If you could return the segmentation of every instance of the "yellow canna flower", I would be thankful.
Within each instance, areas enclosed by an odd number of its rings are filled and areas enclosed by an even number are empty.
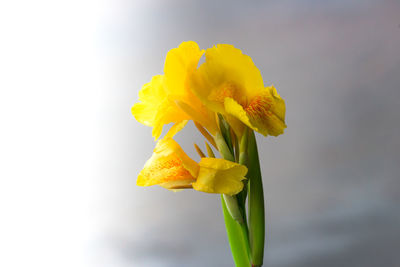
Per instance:
[[[207,49],[205,53],[206,59],[204,63],[195,71],[190,80],[192,90],[208,108],[215,112],[223,114],[236,133],[243,131],[244,124],[256,131],[264,135],[269,135],[276,136],[282,134],[285,127],[285,104],[283,99],[279,95],[273,86],[268,87],[264,87],[262,76],[250,57],[244,54],[238,49],[230,45],[220,44],[215,47]]]
[[[137,186],[146,186],[159,185],[167,189],[175,191],[190,188],[203,192],[221,194],[222,205],[228,236],[236,266],[261,266],[263,262],[265,231],[264,200],[260,166],[257,146],[253,129],[264,135],[278,136],[285,130],[285,103],[273,86],[265,87],[260,72],[250,57],[230,45],[221,44],[206,50],[200,50],[196,42],[188,41],[169,51],[165,61],[164,74],[154,76],[150,82],[144,85],[139,94],[139,102],[132,107],[132,113],[138,121],[153,128],[152,134],[155,139],[159,138],[165,124],[174,123],[167,134],[157,143],[152,155],[138,175]],[[183,129],[189,120],[193,120],[196,127],[209,143],[215,147],[223,159],[216,158],[211,148],[206,141],[207,150],[210,158],[206,158],[200,148],[194,144],[202,160],[197,162],[190,158],[173,138],[175,134]],[[247,190],[243,190],[246,174],[250,180]],[[198,68],[199,61],[204,53],[206,58],[204,63]],[[246,214],[245,203],[248,194],[249,214]]]
[[[168,189],[172,190],[188,188],[192,188],[198,191],[210,193],[217,193],[231,195],[239,193],[243,188],[243,181],[248,170],[245,166],[222,159],[212,158],[204,158],[198,163],[191,159],[183,150],[176,141],[174,141],[171,137],[168,133],[165,138],[159,140],[150,159],[146,163],[143,169],[139,174],[136,185],[143,186],[159,185]]]
[[[170,123],[178,123],[182,121],[191,119],[204,126],[211,134],[215,134],[217,130],[217,126],[214,113],[205,107],[201,101],[197,98],[189,88],[190,84],[188,80],[190,74],[196,70],[198,63],[204,51],[199,49],[198,45],[194,42],[191,41],[182,43],[178,48],[171,49],[167,55],[164,68],[164,75],[158,75],[153,77],[151,82],[144,85],[142,89],[139,93],[139,100],[142,102],[135,104],[132,108],[132,113],[138,121],[153,128],[152,134],[155,139],[159,139],[164,125]]]

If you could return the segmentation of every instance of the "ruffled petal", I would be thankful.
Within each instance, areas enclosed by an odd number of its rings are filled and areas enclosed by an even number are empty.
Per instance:
[[[155,119],[160,101],[162,102],[166,96],[163,87],[164,79],[164,75],[157,75],[153,76],[151,82],[144,84],[142,88],[139,92],[139,100],[143,102],[134,104],[131,111],[134,117],[141,123],[148,126],[154,126]]]
[[[199,164],[200,167],[196,182],[195,181],[192,185],[195,190],[204,192],[209,193],[217,193],[230,195],[234,195],[242,191],[244,185],[243,184],[242,180],[244,180],[248,169],[244,166],[224,159],[212,158],[202,158]]]
[[[188,42],[183,42],[180,46],[169,51],[166,58],[164,69],[165,74],[154,76],[151,82],[144,85],[142,89],[139,93],[139,100],[142,102],[135,104],[132,108],[132,113],[138,121],[148,126],[153,127],[152,135],[156,140],[160,137],[164,125],[171,123],[179,123],[180,121],[192,119],[204,126],[211,134],[215,134],[218,129],[217,126],[214,113],[206,108],[202,102],[197,98],[189,87],[188,79],[195,70],[204,50],[200,50],[198,46],[195,42],[190,41]],[[176,104],[181,102],[183,106],[190,106],[190,109],[183,110]]]
[[[206,60],[195,73],[191,80],[192,85],[191,88],[207,107],[216,112],[223,113],[224,99],[228,97],[234,99],[241,104],[246,104],[247,99],[257,95],[264,88],[262,76],[250,57],[244,54],[238,49],[230,45],[224,44],[220,44],[215,47],[206,50]]]
[[[187,120],[189,119],[188,115],[179,108],[167,95],[165,89],[165,77],[162,75],[158,75],[153,77],[150,83],[145,84],[139,94],[139,100],[142,102],[135,104],[132,108],[132,113],[138,121],[147,126],[153,127],[152,135],[156,140],[160,137],[164,125],[172,122],[177,123],[183,120]]]
[[[188,93],[192,93],[187,88],[187,78],[188,74],[195,70],[201,57],[204,53],[204,50],[200,50],[198,44],[192,41],[180,43],[179,47],[170,50],[167,55],[164,67],[164,71],[166,78],[167,91],[173,98],[184,99],[188,97]]]

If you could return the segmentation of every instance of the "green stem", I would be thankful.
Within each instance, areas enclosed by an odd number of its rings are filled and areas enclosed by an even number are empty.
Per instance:
[[[249,228],[250,242],[252,262],[253,266],[262,266],[263,262],[265,231],[265,219],[263,187],[258,153],[256,141],[253,130],[248,135],[248,163],[249,193],[248,191],[249,199]]]
[[[238,195],[233,196],[221,195],[221,199],[226,228],[232,254],[236,267],[251,267],[250,258],[250,246],[249,242],[247,222],[244,203],[242,206],[242,201],[238,202]],[[227,160],[235,162],[232,146],[232,138],[225,133],[229,133],[229,128],[221,123],[220,124],[221,128],[224,128],[225,136],[221,133],[217,133],[215,136],[215,140],[219,151],[222,157]],[[220,122],[224,121],[223,120],[222,116],[220,116]]]
[[[249,258],[249,252],[250,250],[248,240],[247,232],[247,228],[245,224],[240,224],[231,217],[230,213],[229,213],[222,195],[221,194],[221,199],[226,228],[228,238],[231,249],[232,254],[236,267],[249,267],[251,266]]]

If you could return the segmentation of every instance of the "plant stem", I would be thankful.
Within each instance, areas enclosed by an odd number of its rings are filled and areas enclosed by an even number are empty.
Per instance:
[[[262,180],[259,159],[256,141],[253,130],[248,135],[248,167],[249,193],[248,191],[249,199],[249,229],[251,253],[252,262],[253,266],[262,266],[263,262],[265,231],[265,219],[264,200]]]
[[[251,267],[249,256],[249,246],[247,232],[247,228],[245,224],[240,224],[232,218],[226,206],[224,199],[221,194],[221,199],[224,217],[227,234],[229,241],[231,251],[236,267]]]
[[[244,201],[238,201],[238,195],[233,196],[221,195],[221,199],[226,228],[232,254],[236,267],[251,267],[250,256],[251,255],[248,234],[247,219],[246,217]],[[235,162],[234,151],[230,134],[229,125],[225,123],[223,117],[219,115],[220,129],[222,133],[218,132],[215,137],[216,144],[221,155],[225,159]]]

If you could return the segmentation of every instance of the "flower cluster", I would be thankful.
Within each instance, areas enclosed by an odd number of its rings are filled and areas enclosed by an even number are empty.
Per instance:
[[[158,141],[153,154],[140,173],[137,182],[139,186],[159,185],[172,190],[190,188],[203,192],[235,195],[242,191],[247,169],[239,159],[239,147],[231,144],[239,144],[249,130],[257,131],[265,136],[269,135],[276,136],[281,135],[285,127],[285,104],[273,86],[264,87],[262,76],[250,57],[231,45],[221,44],[206,50],[200,50],[196,42],[188,41],[169,51],[166,58],[163,75],[154,76],[150,82],[144,85],[139,94],[139,102],[132,107],[132,113],[138,121],[148,126],[153,127],[152,134],[156,140],[160,138],[164,124],[174,123],[165,136]],[[212,151],[208,157],[203,156],[199,163],[190,158],[173,138],[178,131],[182,130],[189,120],[192,120],[200,131],[213,146],[223,155],[224,159],[214,158]],[[221,150],[225,148],[229,151],[231,156],[226,157]],[[205,54],[205,62],[198,66],[202,55]],[[234,141],[226,142],[227,135]]]

